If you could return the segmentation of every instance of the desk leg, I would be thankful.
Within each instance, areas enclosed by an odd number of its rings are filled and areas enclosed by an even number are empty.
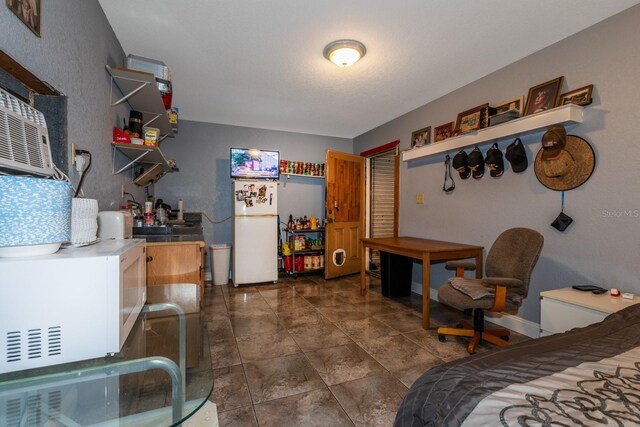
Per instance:
[[[422,323],[423,329],[428,330],[430,326],[430,252],[423,253],[422,262],[423,265],[422,270],[422,274],[423,278],[422,285],[423,318]]]
[[[361,260],[360,265],[360,292],[363,297],[366,293],[366,247],[364,243],[365,242],[361,242],[361,251],[360,256]]]
[[[480,280],[483,276],[483,252],[484,251],[480,250],[475,258],[476,262],[476,278]]]

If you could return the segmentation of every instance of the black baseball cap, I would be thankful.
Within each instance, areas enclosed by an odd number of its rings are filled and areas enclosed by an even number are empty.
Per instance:
[[[476,146],[472,152],[468,155],[467,160],[467,166],[471,169],[473,178],[476,179],[480,179],[484,174],[484,164],[485,166],[484,159],[482,153],[478,147]]]
[[[471,175],[471,171],[467,163],[468,158],[467,154],[464,150],[460,150],[454,157],[452,162],[453,168],[458,171],[461,179],[468,179]]]
[[[494,143],[489,149],[486,154],[485,162],[490,171],[490,175],[493,177],[499,177],[503,175],[504,171],[504,164],[503,155],[499,148],[497,143]]]
[[[512,169],[515,173],[519,173],[525,171],[528,166],[528,162],[526,152],[520,138],[518,138],[506,148],[506,152],[505,157],[510,163]]]

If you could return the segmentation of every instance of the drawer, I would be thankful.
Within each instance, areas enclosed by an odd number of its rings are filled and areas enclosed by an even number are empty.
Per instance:
[[[583,327],[601,321],[610,314],[604,312],[548,298],[541,298],[541,313],[540,326],[541,330],[551,333],[555,333],[564,332],[577,327]]]

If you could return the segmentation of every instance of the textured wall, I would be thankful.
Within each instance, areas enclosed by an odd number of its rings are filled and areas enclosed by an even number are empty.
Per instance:
[[[129,115],[125,107],[112,108],[109,104],[110,80],[104,64],[122,65],[124,53],[111,28],[97,0],[66,0],[62,1],[42,1],[41,39],[37,37],[4,5],[0,6],[1,48],[34,74],[68,96],[68,148],[72,142],[79,148],[89,150],[93,157],[93,164],[83,186],[86,197],[98,199],[101,210],[116,209],[120,203],[120,186],[123,182],[128,189],[142,199],[143,191],[132,184],[129,175],[112,176],[111,153],[112,125],[123,123],[121,117]],[[74,169],[70,176],[75,185],[78,181],[78,174]]]
[[[590,180],[579,188],[566,193],[566,212],[576,221],[563,234],[548,226],[560,211],[560,193],[546,189],[537,180],[531,165],[524,173],[515,174],[508,168],[502,178],[492,178],[487,174],[480,180],[461,181],[455,172],[457,189],[449,195],[442,191],[444,154],[401,164],[400,234],[477,244],[489,247],[500,232],[508,227],[523,226],[538,230],[545,236],[545,246],[533,276],[529,295],[519,314],[522,318],[539,322],[539,292],[578,283],[594,283],[640,294],[640,264],[637,259],[640,247],[640,170],[637,166],[640,155],[640,145],[637,141],[637,72],[640,68],[640,47],[632,40],[640,40],[640,5],[613,17],[360,136],[354,139],[354,151],[358,152],[377,145],[382,141],[401,140],[401,149],[409,149],[411,132],[428,125],[435,126],[454,120],[459,112],[486,102],[495,103],[527,93],[528,88],[562,75],[566,76],[563,91],[594,83],[593,104],[585,108],[585,122],[568,132],[583,137],[591,143],[596,153],[596,169]],[[522,138],[531,161],[539,149],[542,132]],[[432,282],[437,288],[449,275],[441,266],[433,266]],[[422,272],[414,263],[414,290],[418,290]],[[415,193],[425,193],[425,205],[415,204]],[[498,143],[503,150],[513,139]],[[481,147],[484,154],[488,145]]]
[[[330,137],[188,121],[181,121],[177,138],[164,140],[162,149],[166,156],[176,160],[181,172],[166,175],[155,184],[154,193],[156,198],[161,198],[173,207],[177,206],[178,199],[183,199],[187,211],[203,211],[216,222],[231,216],[231,187],[229,154],[232,147],[280,150],[281,158],[309,162],[324,163],[326,149],[352,153],[352,139]],[[283,176],[278,189],[278,210],[282,220],[286,221],[288,215],[324,217],[324,179],[293,177],[287,181]],[[215,225],[203,219],[205,239],[208,245],[214,243],[232,243],[231,220]]]

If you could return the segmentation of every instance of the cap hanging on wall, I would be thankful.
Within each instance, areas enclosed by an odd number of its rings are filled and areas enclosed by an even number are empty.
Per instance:
[[[473,179],[480,179],[484,174],[484,165],[485,167],[484,159],[482,153],[478,147],[476,146],[472,152],[468,155],[467,159],[467,163],[472,172]]]
[[[499,148],[497,143],[494,143],[489,149],[486,154],[485,162],[490,171],[490,175],[493,177],[499,177],[503,175],[504,171],[504,164],[503,155]]]
[[[528,161],[526,151],[519,137],[517,139],[508,146],[507,146],[505,155],[506,159],[510,162],[511,168],[513,172],[518,173],[522,172],[526,170],[528,166]]]
[[[467,162],[468,158],[467,154],[464,150],[460,150],[454,157],[452,162],[453,168],[459,172],[460,178],[464,180],[469,178],[471,175],[471,170],[470,170]]]
[[[542,138],[542,147],[537,154],[534,164],[535,173],[537,178],[545,187],[557,191],[567,191],[578,187],[588,180],[595,168],[595,155],[593,149],[587,141],[580,137],[566,134],[561,126],[554,126],[547,131]]]

